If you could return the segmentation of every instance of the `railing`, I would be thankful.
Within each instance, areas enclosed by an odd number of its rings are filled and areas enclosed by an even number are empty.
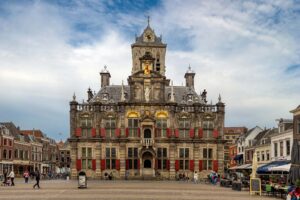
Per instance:
[[[143,146],[146,146],[146,148],[149,148],[149,146],[152,146],[154,142],[152,138],[146,138],[142,139]]]

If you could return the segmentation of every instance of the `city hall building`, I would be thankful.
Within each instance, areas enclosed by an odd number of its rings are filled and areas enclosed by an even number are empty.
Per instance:
[[[224,166],[224,144],[223,135],[225,106],[222,102],[220,94],[216,104],[207,103],[205,90],[199,94],[195,93],[194,82],[195,74],[189,66],[184,76],[186,82],[185,86],[173,86],[172,81],[165,76],[166,70],[165,63],[166,49],[167,45],[162,42],[162,38],[155,35],[154,30],[150,27],[148,21],[148,25],[140,36],[135,38],[135,42],[131,45],[132,55],[132,70],[126,84],[118,85],[110,85],[110,79],[111,75],[106,67],[101,72],[101,89],[96,95],[88,88],[88,99],[81,103],[77,102],[75,94],[70,104],[70,136],[69,141],[71,149],[71,177],[76,178],[80,171],[85,171],[88,177],[99,179],[106,178],[108,174],[113,174],[114,178],[143,179],[159,178],[166,179],[175,179],[180,173],[191,177],[195,171],[204,176],[212,170],[222,174]]]

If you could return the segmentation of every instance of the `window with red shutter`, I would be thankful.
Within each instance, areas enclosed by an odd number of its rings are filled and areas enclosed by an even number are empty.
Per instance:
[[[177,129],[175,129],[175,137],[178,138],[179,136],[179,130]]]
[[[92,137],[96,137],[96,129],[94,128],[92,128],[91,133]]]
[[[105,138],[106,134],[105,128],[101,128],[101,137]]]
[[[217,160],[213,160],[213,170],[216,172],[218,172],[218,161]]]
[[[203,161],[201,160],[199,160],[199,171],[202,171],[203,169]]]
[[[219,135],[218,130],[215,129],[213,132],[213,136],[214,138],[218,138]]]
[[[194,138],[194,129],[192,127],[189,132],[190,138]]]
[[[167,137],[169,137],[169,139],[172,135],[171,129],[169,128],[167,128],[166,132],[167,130]]]
[[[179,171],[179,160],[175,160],[175,171]]]
[[[126,128],[125,132],[126,130],[126,137],[130,136],[129,135],[129,128]]]
[[[138,137],[140,137],[140,128],[137,128],[138,133]]]
[[[120,170],[120,160],[118,158],[116,161],[116,170]]]
[[[81,159],[77,159],[76,165],[77,171],[80,171],[81,169]]]
[[[170,170],[170,160],[167,160],[167,170]]]
[[[126,170],[130,169],[129,168],[129,159],[126,159]]]
[[[137,168],[140,169],[140,160],[138,160],[137,163]]]
[[[194,171],[194,160],[193,160],[188,161],[190,162],[190,171]]]
[[[105,170],[105,166],[106,164],[105,159],[102,159],[101,162],[101,170]]]
[[[96,159],[93,159],[92,162],[92,170],[94,170],[95,172],[96,168]]]
[[[203,138],[203,130],[204,129],[200,128],[198,130],[198,136],[199,138]]]
[[[118,128],[116,129],[115,130],[115,135],[116,137],[120,137],[120,129]]]
[[[80,128],[76,128],[76,134],[75,132],[76,137],[81,137],[81,135],[82,129]]]

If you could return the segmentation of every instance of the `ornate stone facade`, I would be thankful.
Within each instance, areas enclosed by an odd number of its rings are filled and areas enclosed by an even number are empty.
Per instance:
[[[175,179],[181,172],[191,177],[194,171],[198,171],[200,175],[213,170],[223,173],[224,163],[224,142],[223,135],[225,106],[220,97],[215,105],[207,103],[205,89],[201,94],[197,94],[194,89],[194,81],[195,73],[189,68],[185,75],[186,86],[174,86],[165,75],[166,68],[165,66],[166,44],[162,43],[161,37],[157,37],[149,24],[141,35],[137,37],[135,43],[131,45],[132,51],[132,72],[128,79],[128,85],[109,85],[110,74],[106,67],[100,74],[101,78],[101,89],[97,94],[93,94],[89,88],[87,102],[77,103],[75,93],[70,104],[70,136],[69,140],[71,148],[71,176],[76,178],[79,171],[85,171],[88,177],[97,178],[106,178],[111,172],[115,178],[138,178],[158,178]]]

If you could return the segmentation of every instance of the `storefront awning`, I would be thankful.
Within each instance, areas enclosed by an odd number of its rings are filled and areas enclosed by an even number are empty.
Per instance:
[[[274,171],[285,172],[289,172],[290,171],[291,163],[287,164],[275,167],[271,167],[270,171]]]
[[[285,160],[283,161],[274,161],[264,165],[258,168],[257,171],[258,174],[266,174],[272,172],[271,170],[272,168],[286,165],[290,163],[290,161]]]
[[[236,166],[229,168],[229,170],[239,170],[248,169],[252,169],[252,168],[251,164],[246,164],[242,165]]]
[[[243,154],[239,154],[235,156],[234,159],[235,160],[239,160],[243,159]]]

